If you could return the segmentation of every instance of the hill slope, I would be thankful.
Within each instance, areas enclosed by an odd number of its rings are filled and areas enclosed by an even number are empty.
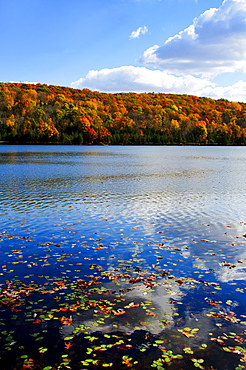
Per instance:
[[[195,144],[246,145],[246,104],[227,101],[223,99],[215,100],[208,98],[200,98],[196,96],[184,95],[147,93],[143,94],[131,93],[123,93],[113,94],[94,92],[87,89],[81,90],[64,87],[35,84],[13,83],[0,83],[0,140],[15,143],[50,143],[73,144],[158,144]]]

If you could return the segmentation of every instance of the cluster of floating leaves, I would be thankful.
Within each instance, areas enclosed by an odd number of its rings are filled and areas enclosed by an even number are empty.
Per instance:
[[[4,230],[0,236],[1,240],[9,243],[9,252],[2,267],[0,301],[1,316],[0,323],[0,357],[1,369],[36,369],[40,370],[108,368],[117,369],[191,369],[196,368],[209,370],[217,369],[218,364],[213,364],[213,359],[217,356],[222,365],[226,363],[228,369],[245,369],[246,357],[245,341],[246,335],[246,315],[237,316],[233,300],[227,299],[223,301],[222,289],[219,283],[209,278],[205,280],[200,272],[197,277],[175,276],[167,261],[173,252],[181,256],[172,264],[183,263],[182,255],[189,247],[179,248],[166,246],[164,242],[149,242],[149,248],[155,259],[152,265],[148,266],[138,251],[134,252],[129,260],[120,259],[113,254],[114,244],[104,245],[102,238],[90,238],[87,242],[78,240],[70,248],[74,248],[74,253],[70,254],[66,244],[50,241],[38,245],[39,253],[30,253],[28,245],[36,243],[32,236],[12,237]],[[201,289],[204,293],[204,299],[199,310],[187,310],[182,296]],[[245,263],[240,260],[235,263],[220,262],[220,266],[230,269]],[[92,255],[75,252],[76,247],[81,245],[88,250],[92,250],[96,253]],[[238,293],[244,293],[244,288],[234,288]],[[33,273],[24,275],[29,268]],[[97,251],[102,251],[102,256],[97,255]],[[20,249],[15,249],[17,243]],[[53,271],[48,276],[47,271]],[[13,242],[17,237],[18,243]]]

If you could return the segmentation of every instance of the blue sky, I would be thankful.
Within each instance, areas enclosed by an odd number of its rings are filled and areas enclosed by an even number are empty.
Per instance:
[[[1,24],[1,38],[0,81],[34,82],[111,92],[131,91],[142,92],[151,91],[206,96],[246,102],[246,0],[69,0],[6,0],[0,2]]]

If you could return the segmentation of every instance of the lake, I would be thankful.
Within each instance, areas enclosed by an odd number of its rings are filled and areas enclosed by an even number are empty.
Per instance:
[[[1,260],[0,283],[0,365],[2,370],[37,369],[127,369],[199,369],[235,370],[246,369],[246,298],[246,211],[246,147],[184,146],[67,146],[0,145],[0,254]]]

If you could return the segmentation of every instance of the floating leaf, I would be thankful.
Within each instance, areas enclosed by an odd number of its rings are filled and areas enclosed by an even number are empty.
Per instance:
[[[75,337],[71,336],[67,336],[69,337],[65,337],[64,340],[71,340]]]

